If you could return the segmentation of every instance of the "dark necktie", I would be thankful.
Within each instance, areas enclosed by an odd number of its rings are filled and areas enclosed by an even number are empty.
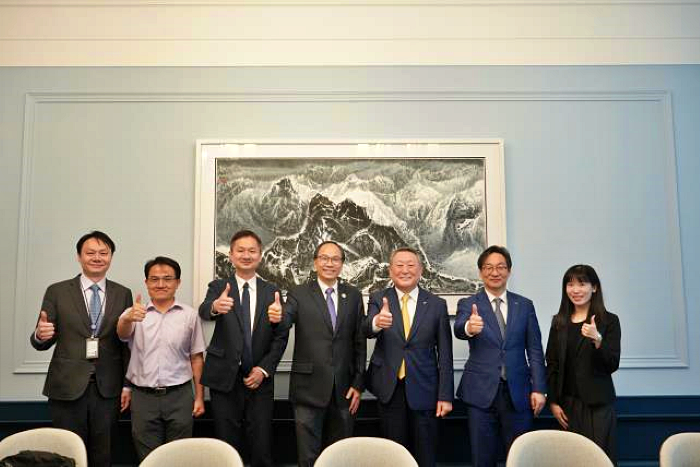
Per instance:
[[[252,342],[251,327],[250,304],[250,300],[249,283],[244,282],[241,303],[241,314],[243,329],[244,345],[241,365],[244,372],[244,376],[247,376],[253,366],[252,355]]]
[[[334,290],[333,288],[327,288],[325,292],[326,294],[326,299],[328,310],[330,317],[333,331],[335,331],[336,323],[337,316],[335,306],[332,297]]]
[[[505,320],[500,307],[501,299],[497,297],[493,300],[494,304],[494,311],[498,324],[502,338],[505,342],[506,330],[506,325]],[[506,375],[505,360],[501,368],[501,379],[506,380]]]

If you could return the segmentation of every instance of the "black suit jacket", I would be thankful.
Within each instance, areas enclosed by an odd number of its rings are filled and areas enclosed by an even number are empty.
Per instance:
[[[366,360],[366,339],[361,328],[364,316],[364,308],[361,294],[358,289],[342,282],[338,284],[337,326],[333,332],[324,294],[320,288],[316,280],[294,288],[288,294],[283,313],[283,322],[286,330],[295,324],[295,341],[289,394],[291,402],[316,407],[327,407],[333,395],[342,407],[350,404],[344,397],[351,386],[362,392]],[[335,394],[331,393],[335,386]]]
[[[202,384],[216,390],[226,392],[231,391],[238,375],[243,351],[243,326],[242,328],[240,295],[235,277],[213,281],[209,284],[206,298],[199,308],[199,314],[202,319],[208,321],[215,321],[215,329],[208,348],[201,380]],[[283,326],[270,324],[266,309],[274,300],[274,294],[279,291],[276,286],[257,277],[256,282],[256,307],[253,325],[252,342],[252,351],[253,365],[261,367],[268,373],[271,382],[287,344],[287,333]],[[227,283],[231,286],[229,296],[234,299],[234,307],[229,313],[211,316],[212,303],[224,292]]]
[[[596,320],[596,327],[603,337],[600,348],[596,349],[594,344],[590,339],[580,336],[577,345],[576,379],[581,400],[588,405],[599,405],[612,403],[615,399],[615,391],[611,375],[619,368],[621,332],[619,318],[614,314],[607,311],[605,320]],[[563,396],[564,376],[566,364],[567,342],[567,329],[559,330],[555,328],[553,320],[550,330],[546,353],[548,387],[550,391],[548,395],[548,402],[560,404]]]
[[[367,336],[377,340],[370,362],[367,377],[368,389],[383,403],[388,403],[394,392],[398,380],[397,376],[402,360],[406,360],[406,396],[409,407],[413,410],[435,410],[438,400],[452,402],[454,393],[452,338],[448,313],[445,300],[420,288],[415,313],[407,340],[405,337],[400,302],[395,288],[392,287],[375,293],[370,297],[367,316],[364,326]],[[372,328],[372,321],[382,308],[384,296],[388,299],[390,311],[393,317],[392,327],[382,330],[375,334]]]
[[[55,327],[55,334],[52,339],[42,342],[36,341],[34,329],[30,337],[31,345],[38,350],[46,350],[56,344],[49,367],[43,391],[44,395],[51,399],[70,401],[78,399],[85,391],[91,373],[95,373],[98,390],[103,397],[118,397],[121,392],[128,362],[128,347],[119,340],[116,331],[116,324],[121,313],[132,305],[132,295],[130,290],[120,284],[107,280],[105,294],[106,303],[98,332],[99,342],[99,358],[92,360],[86,359],[86,339],[91,336],[90,320],[86,306],[79,275],[77,277],[48,286],[41,307]]]

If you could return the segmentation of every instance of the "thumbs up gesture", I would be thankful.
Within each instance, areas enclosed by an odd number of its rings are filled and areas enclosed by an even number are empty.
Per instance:
[[[231,287],[228,281],[224,290],[218,299],[214,300],[212,305],[212,309],[215,314],[227,314],[232,309],[234,305],[234,301],[229,295]]]
[[[280,322],[282,318],[282,310],[283,310],[279,292],[275,292],[275,298],[274,302],[270,304],[267,311],[268,315],[269,321],[274,324]]]
[[[55,329],[54,324],[48,321],[48,316],[46,312],[42,310],[40,313],[39,321],[38,321],[35,333],[38,340],[43,341],[49,340],[54,337],[55,333]]]
[[[581,331],[582,335],[593,340],[598,347],[601,341],[602,341],[602,337],[597,329],[595,321],[595,315],[593,315],[590,320],[590,324],[586,323],[583,323]]]
[[[388,299],[384,296],[382,306],[378,315],[376,316],[375,323],[376,326],[382,329],[387,329],[391,327],[393,320],[393,316],[389,309]]]
[[[471,314],[469,319],[467,322],[467,333],[473,336],[478,334],[482,332],[483,328],[483,318],[479,315],[477,305],[473,303]]]
[[[146,313],[146,309],[142,302],[142,298],[141,294],[137,294],[135,301],[133,305],[129,310],[124,317],[126,321],[131,322],[141,322],[145,319]]]

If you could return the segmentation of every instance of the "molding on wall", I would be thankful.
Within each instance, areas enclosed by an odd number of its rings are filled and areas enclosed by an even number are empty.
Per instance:
[[[468,0],[441,1],[411,0],[365,0],[357,2],[330,0],[227,1],[129,0],[27,0],[0,0],[0,66],[331,66],[420,65],[504,65],[679,64],[700,63],[700,1],[642,0],[582,1],[513,0],[492,2]]]
[[[28,93],[25,98],[25,109],[19,231],[17,253],[16,304],[14,318],[14,373],[46,373],[48,365],[48,353],[41,354],[45,358],[38,358],[29,346],[27,333],[28,317],[24,310],[32,309],[26,291],[30,272],[28,268],[29,250],[34,233],[31,229],[32,209],[31,193],[35,130],[35,121],[41,106],[59,103],[184,102],[354,102],[370,101],[385,102],[408,101],[647,101],[659,103],[664,123],[666,171],[663,177],[667,208],[666,219],[668,230],[671,234],[667,240],[667,255],[671,265],[678,265],[671,268],[674,303],[670,307],[674,321],[674,339],[666,340],[672,347],[663,354],[621,356],[621,368],[651,369],[658,368],[688,368],[687,315],[683,284],[677,195],[675,138],[671,97],[670,92],[659,90],[630,92],[621,91],[593,92],[500,92],[496,93],[462,92],[401,92],[383,91],[370,93],[349,91],[327,92],[295,92],[185,93],[98,93],[44,92]],[[291,360],[282,360],[278,371],[287,372],[291,371]],[[454,370],[462,371],[465,361],[463,357],[454,360]]]

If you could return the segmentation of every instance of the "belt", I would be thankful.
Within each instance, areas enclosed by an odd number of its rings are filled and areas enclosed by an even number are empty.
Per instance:
[[[188,380],[187,382],[179,384],[180,385],[166,386],[150,387],[134,386],[134,388],[140,391],[153,394],[160,395],[164,395],[175,390],[180,388],[190,383]]]

